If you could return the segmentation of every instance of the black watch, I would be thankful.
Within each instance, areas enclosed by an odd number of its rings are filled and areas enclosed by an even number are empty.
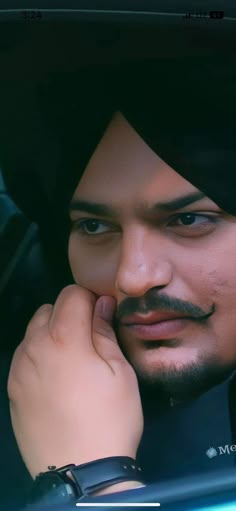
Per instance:
[[[49,471],[42,473],[36,476],[28,502],[30,504],[36,503],[47,504],[54,504],[75,502],[83,497],[114,484],[127,481],[136,481],[142,483],[141,469],[137,464],[135,460],[129,457],[121,457],[110,457],[97,460],[77,466],[73,464],[66,465],[58,469],[55,467],[48,467]],[[72,478],[68,476],[68,471],[72,476]]]

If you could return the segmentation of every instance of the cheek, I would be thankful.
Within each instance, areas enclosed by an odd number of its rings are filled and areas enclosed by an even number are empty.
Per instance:
[[[207,264],[207,259],[199,266],[194,268],[192,274],[192,287],[196,287],[197,282],[198,289],[204,300],[204,296],[207,303],[214,303],[219,311],[230,311],[234,310],[236,302],[236,260],[230,261],[230,259],[223,259],[215,257],[208,261],[212,264]]]
[[[226,239],[225,244],[220,246],[228,246],[228,251],[218,246],[215,250],[214,253],[209,261],[211,263],[211,267],[208,272],[208,279],[211,285],[212,292],[215,294],[216,301],[220,301],[222,306],[227,305],[225,306],[233,305],[236,297],[236,247],[232,246],[232,241],[230,246]],[[233,304],[232,302],[232,298],[234,298]],[[207,258],[206,263],[207,265]]]
[[[221,354],[222,361],[228,364],[236,361],[236,347],[235,343],[236,321],[236,266],[230,264],[230,261],[225,262],[221,267],[213,269],[209,276],[212,280],[211,290],[212,290],[213,301],[215,305],[215,313],[212,318],[211,327],[212,332],[213,332]]]
[[[98,295],[107,295],[114,296],[115,278],[114,264],[108,261],[101,263],[94,261],[93,255],[89,256],[87,250],[86,252],[79,248],[78,244],[72,235],[69,242],[68,255],[71,269],[75,282],[76,283],[90,290]]]
[[[236,299],[236,258],[226,258],[225,255],[216,250],[212,253],[205,251],[198,252],[196,257],[196,253],[191,255],[188,259],[182,257],[181,263],[176,270],[176,274],[180,276],[179,287],[175,293],[176,295],[184,297],[188,300],[198,304],[207,309],[214,304],[217,308],[222,310],[230,307],[231,311]]]
[[[231,272],[227,264],[225,264],[226,268],[222,268],[218,271],[216,270],[213,275],[211,272],[211,277],[213,280],[213,284],[212,286],[215,297],[216,302],[218,302],[221,307],[228,310],[235,310],[236,300],[236,268]]]

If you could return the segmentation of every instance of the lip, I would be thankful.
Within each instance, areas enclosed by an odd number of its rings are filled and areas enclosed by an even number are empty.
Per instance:
[[[157,340],[172,339],[180,333],[183,329],[187,327],[191,319],[183,316],[182,318],[172,319],[159,321],[155,323],[134,323],[125,325],[134,336],[143,340]]]
[[[165,321],[169,321],[179,319],[186,319],[186,316],[178,314],[173,312],[161,311],[155,311],[148,314],[143,315],[141,314],[134,314],[126,318],[126,320],[122,322],[124,326],[141,325],[150,325]]]

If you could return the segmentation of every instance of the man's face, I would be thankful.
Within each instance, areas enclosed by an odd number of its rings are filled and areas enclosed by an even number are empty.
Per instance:
[[[115,297],[117,304],[115,328],[121,348],[135,370],[140,380],[165,385],[169,393],[182,392],[190,395],[217,374],[217,378],[227,370],[232,370],[236,364],[236,219],[222,211],[217,205],[171,168],[150,149],[120,113],[116,113],[94,153],[74,193],[70,213],[73,224],[69,242],[69,260],[74,278],[77,283],[99,295],[109,295]]]

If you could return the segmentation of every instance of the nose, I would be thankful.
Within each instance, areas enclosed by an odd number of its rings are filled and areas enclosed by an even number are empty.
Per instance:
[[[118,294],[136,297],[145,295],[144,294],[153,287],[165,287],[171,282],[173,273],[173,268],[169,258],[171,248],[163,237],[156,232],[152,233],[145,233],[141,230],[129,234],[123,235],[119,261],[116,276],[116,290]]]

